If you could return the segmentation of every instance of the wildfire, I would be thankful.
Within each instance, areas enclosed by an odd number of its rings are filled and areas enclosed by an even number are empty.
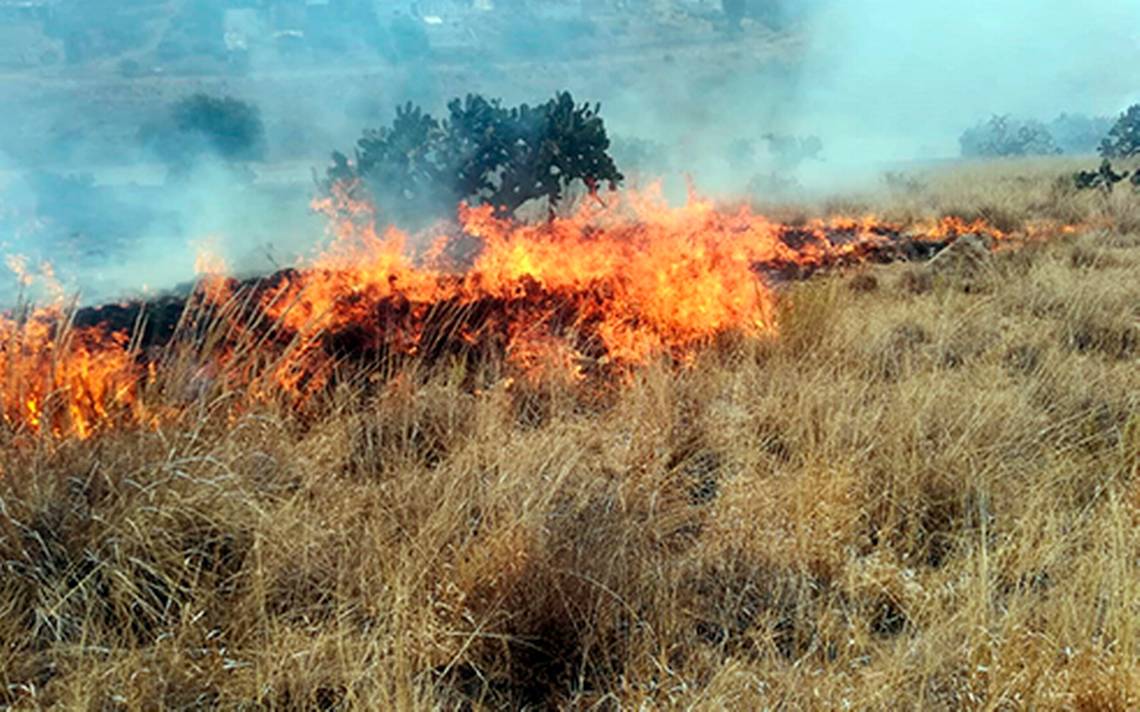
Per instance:
[[[209,338],[229,345],[211,352],[211,372],[258,395],[278,391],[300,398],[327,385],[337,363],[350,358],[375,363],[392,356],[432,359],[447,354],[496,354],[524,376],[546,368],[562,369],[575,379],[594,371],[625,369],[661,355],[684,362],[717,335],[733,330],[751,336],[777,333],[772,281],[790,270],[801,273],[844,260],[862,259],[895,245],[942,244],[965,232],[1005,237],[983,223],[954,219],[912,227],[905,241],[903,228],[871,217],[811,221],[797,227],[777,223],[744,207],[728,209],[695,197],[681,208],[671,207],[654,191],[625,193],[607,204],[586,202],[574,214],[532,225],[499,216],[490,206],[459,208],[459,229],[424,242],[391,227],[380,230],[369,208],[340,196],[315,204],[331,216],[331,246],[309,265],[243,284],[222,276],[223,264],[205,254],[199,261],[200,289],[193,303],[211,312],[211,323],[226,325],[206,338],[201,328],[185,328],[187,305],[182,303],[181,329],[166,341]],[[17,432],[86,438],[109,423],[143,418],[139,388],[156,363],[138,347],[163,339],[133,333],[131,324],[101,322],[72,326],[63,307],[56,305],[19,316],[0,317],[0,409],[9,428]]]
[[[58,306],[39,310],[20,319],[0,318],[0,351],[4,360],[0,363],[0,413],[8,426],[17,431],[46,432],[57,436],[69,434],[85,439],[102,424],[117,418],[138,413],[139,370],[128,347],[129,335],[123,331],[109,331],[99,328],[68,329],[64,312]]]

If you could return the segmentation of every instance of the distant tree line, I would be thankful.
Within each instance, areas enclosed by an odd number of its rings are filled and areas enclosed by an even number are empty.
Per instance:
[[[1121,123],[1125,117],[1115,120],[1110,117],[1092,117],[1081,114],[1064,113],[1047,123],[1021,119],[1008,115],[997,115],[966,130],[959,138],[962,157],[975,158],[1039,156],[1062,154],[1083,155],[1099,152],[1107,157],[1113,150],[1112,146],[1120,141],[1116,136],[1122,132]]]

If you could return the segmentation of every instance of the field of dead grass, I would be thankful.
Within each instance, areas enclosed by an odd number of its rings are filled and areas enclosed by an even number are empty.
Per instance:
[[[780,338],[758,341],[727,337],[686,367],[653,364],[620,385],[587,389],[554,382],[525,387],[486,376],[477,391],[457,366],[411,367],[382,386],[332,393],[318,421],[266,405],[232,418],[227,394],[205,388],[180,399],[181,419],[156,431],[112,433],[87,441],[0,448],[0,706],[78,709],[247,708],[288,709],[658,709],[1137,709],[1140,700],[1140,291],[1140,201],[1123,189],[1110,198],[1069,193],[1045,172],[1025,184],[991,170],[982,176],[924,176],[883,199],[886,212],[974,210],[1020,222],[1035,215],[1118,225],[999,253],[968,275],[916,265],[864,267],[788,288],[781,301]]]

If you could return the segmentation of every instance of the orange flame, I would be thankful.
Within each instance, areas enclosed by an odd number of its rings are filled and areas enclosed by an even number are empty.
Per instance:
[[[25,320],[0,319],[0,385],[0,411],[5,422],[15,431],[46,432],[56,435],[73,435],[82,439],[89,437],[99,426],[137,407],[137,369],[127,346],[128,338],[125,332],[107,332],[98,328],[66,330],[63,312],[57,306],[36,311]]]
[[[730,330],[752,336],[776,333],[774,292],[764,276],[768,268],[816,268],[844,259],[858,259],[901,238],[905,229],[870,216],[816,220],[795,227],[774,222],[746,207],[724,208],[695,196],[683,207],[668,207],[657,189],[624,193],[608,203],[586,202],[574,214],[531,225],[497,215],[491,207],[459,207],[459,233],[421,241],[393,227],[378,229],[370,207],[339,194],[313,205],[330,216],[331,245],[307,267],[277,274],[239,300],[231,299],[238,283],[224,277],[224,263],[204,251],[198,261],[201,300],[229,320],[228,334],[248,334],[259,328],[257,367],[249,366],[241,349],[223,350],[208,371],[259,396],[282,392],[302,397],[326,385],[340,348],[374,348],[408,356],[430,356],[444,339],[471,347],[489,343],[524,377],[546,368],[560,369],[573,378],[582,378],[589,363],[622,370],[661,355],[687,362],[701,345]],[[155,368],[130,347],[128,329],[103,326],[68,329],[65,312],[57,305],[21,317],[0,317],[0,412],[12,431],[84,438],[121,419],[148,423],[155,415],[144,412],[138,387]],[[909,228],[911,240],[945,241],[966,233],[983,233],[996,240],[1008,236],[982,222],[950,218]],[[227,308],[237,300],[244,308]]]

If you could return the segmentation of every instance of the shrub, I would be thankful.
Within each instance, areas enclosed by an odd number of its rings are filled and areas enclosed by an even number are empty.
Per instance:
[[[1116,184],[1129,177],[1129,172],[1117,173],[1109,160],[1105,157],[1097,171],[1079,171],[1073,175],[1074,184],[1078,190],[1098,189],[1110,194]]]
[[[1106,158],[1127,158],[1140,154],[1140,104],[1135,104],[1128,108],[1118,119],[1109,132],[1108,137],[1102,141],[1099,150],[1100,154]]]
[[[615,187],[623,179],[608,151],[610,145],[598,106],[576,105],[570,93],[559,93],[554,99],[537,106],[504,107],[499,101],[472,95],[448,103],[448,118],[440,121],[410,103],[398,109],[392,126],[366,131],[358,142],[354,162],[342,153],[334,153],[326,187],[356,185],[367,189],[372,199],[395,218],[412,219],[449,213],[459,201],[490,204],[505,212],[512,212],[530,199],[546,197],[552,210],[570,183],[580,179],[592,193],[604,181]]]
[[[212,155],[229,162],[237,162],[263,159],[265,150],[265,132],[260,112],[256,106],[230,97],[213,97],[202,93],[176,101],[160,121],[144,126],[139,133],[142,141],[166,163],[173,175],[185,174],[204,156]]]
[[[991,119],[965,131],[959,139],[962,156],[978,158],[1015,157],[1039,155],[1055,155],[1061,153],[1048,129],[1038,121],[1019,121],[1007,115],[994,115]]]

